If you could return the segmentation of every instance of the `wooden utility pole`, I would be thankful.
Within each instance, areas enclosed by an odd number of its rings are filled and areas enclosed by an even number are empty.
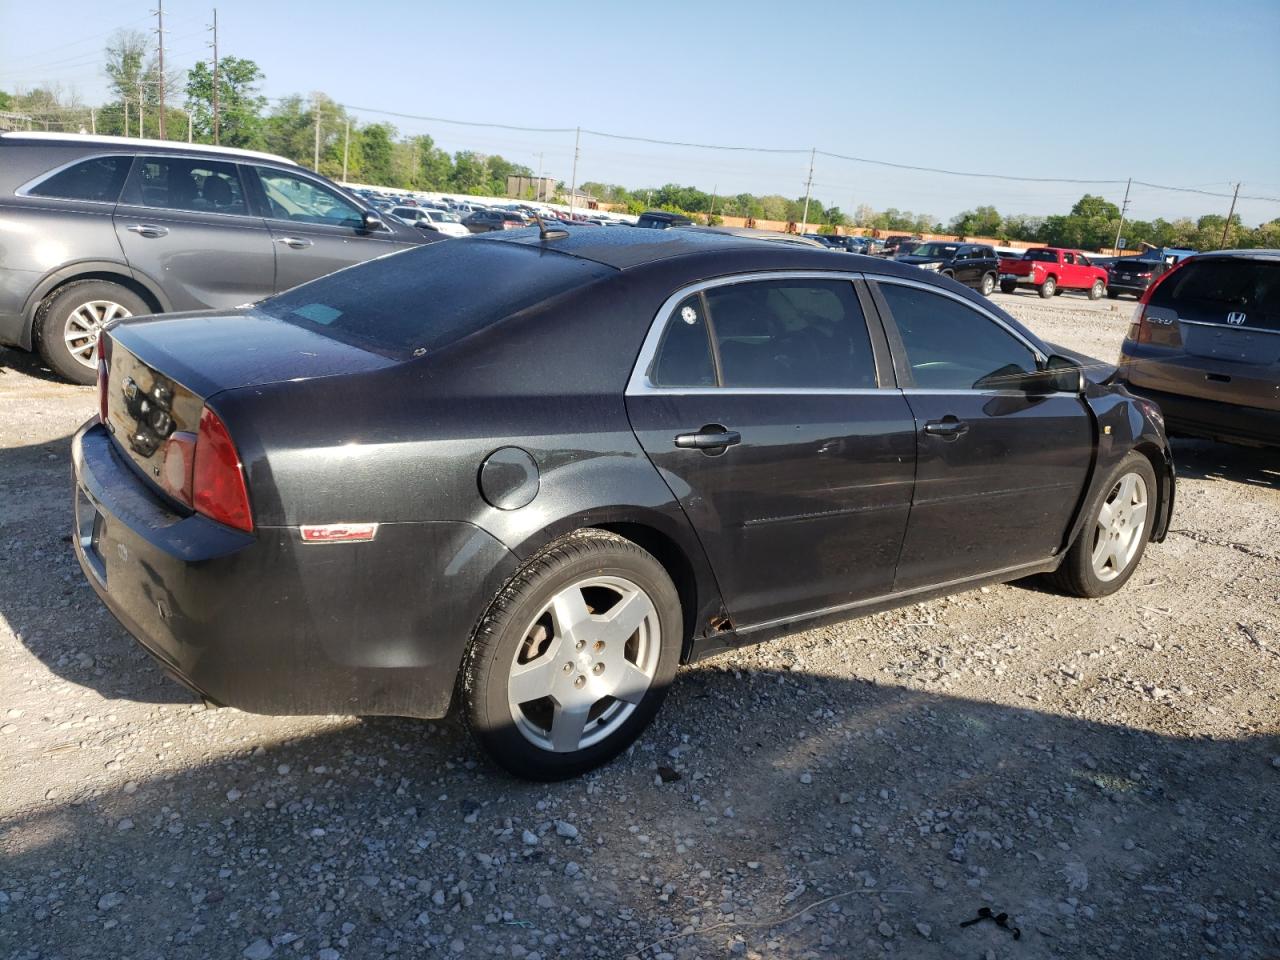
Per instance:
[[[1118,252],[1120,239],[1123,226],[1129,203],[1129,196],[1132,180],[1130,177],[1126,185],[1126,189],[1120,214],[1120,218],[1113,247],[1113,251]]]
[[[576,196],[576,175],[577,167],[580,151],[580,126],[575,131],[575,148],[571,179],[570,206],[569,212],[571,221],[573,221]]]
[[[220,139],[219,79],[219,66],[217,9],[213,8],[212,37],[213,66],[212,77],[213,88],[212,93],[212,118],[213,140],[215,145],[219,145]]]
[[[124,136],[127,138],[129,134],[129,122],[128,97],[122,97],[122,101],[124,110]]]
[[[145,124],[144,119],[145,115],[144,106],[144,89],[143,82],[140,77],[138,84],[138,137],[142,139],[145,135]]]
[[[1237,182],[1234,192],[1227,219],[1224,228],[1220,246],[1226,249],[1228,235],[1241,184]]]
[[[92,108],[90,109],[91,129],[91,133],[96,135],[96,109]]]
[[[803,220],[800,233],[803,234],[807,232],[807,215],[809,207],[816,149],[816,147],[811,150],[811,159],[808,176],[806,183],[806,190],[802,220]]]
[[[157,29],[158,41],[158,68],[159,102],[158,136],[161,140],[166,138],[165,127],[166,102],[164,52],[163,4],[162,0],[157,0],[157,9],[158,25]]]
[[[313,111],[315,115],[314,150],[313,170],[318,172],[319,162],[320,138],[320,121],[319,98],[319,94],[313,94],[312,98],[313,102]]]
[[[349,141],[350,143],[350,117],[346,117],[345,125],[343,159],[343,170],[342,179],[344,184],[348,181]],[[415,143],[415,159],[416,157],[416,141]],[[417,165],[415,160],[415,174]]]

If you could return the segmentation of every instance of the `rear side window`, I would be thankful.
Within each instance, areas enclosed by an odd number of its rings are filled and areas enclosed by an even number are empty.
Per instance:
[[[435,243],[373,260],[313,281],[261,302],[257,308],[271,316],[397,359],[408,359],[423,350],[430,351],[463,338],[539,302],[613,274],[615,270],[595,262],[522,245],[476,239]]]
[[[238,170],[234,164],[200,159],[177,157],[141,157],[125,191],[124,202],[155,208],[226,214],[248,214]]]
[[[1151,306],[1173,308],[1181,318],[1229,325],[1280,331],[1280,262],[1234,258],[1195,260],[1180,268],[1156,288],[1150,299]]]
[[[650,374],[650,380],[656,387],[713,387],[717,385],[702,295],[694,294],[683,301],[672,314],[657,350]]]
[[[745,282],[709,289],[705,295],[721,367],[723,387],[769,388],[873,388],[877,387],[873,354],[866,324],[851,282],[841,280],[798,279]]]
[[[115,203],[129,171],[132,158],[123,156],[107,156],[93,158],[76,163],[45,179],[26,192],[31,196],[87,201]]]

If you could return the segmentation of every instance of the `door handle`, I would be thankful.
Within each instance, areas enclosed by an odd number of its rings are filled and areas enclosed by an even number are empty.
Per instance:
[[[969,428],[968,424],[953,415],[948,415],[939,420],[927,422],[924,429],[927,435],[939,437],[947,441],[954,441],[968,432]]]
[[[718,424],[710,424],[701,428],[698,432],[678,435],[674,440],[675,446],[681,448],[707,450],[720,450],[741,443],[741,434],[736,431],[731,431]]]
[[[293,237],[279,237],[274,241],[295,249],[303,249],[313,246],[313,241],[305,238]]]
[[[130,224],[125,227],[128,231],[133,232],[147,238],[158,238],[166,236],[169,232],[168,228],[159,225],[143,224]]]

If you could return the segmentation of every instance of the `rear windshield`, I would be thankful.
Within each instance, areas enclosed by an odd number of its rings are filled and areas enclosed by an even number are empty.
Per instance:
[[[1041,249],[1033,249],[1026,251],[1023,255],[1023,259],[1041,261],[1054,262],[1058,262],[1058,256],[1056,251]]]
[[[377,259],[324,277],[257,304],[259,311],[342,341],[401,360],[452,343],[527,307],[615,273],[604,265],[527,245],[484,240],[459,239],[435,243]]]
[[[1128,273],[1149,273],[1162,264],[1153,261],[1141,260],[1131,259],[1133,260],[1120,260],[1112,264],[1112,270]]]
[[[1231,258],[1193,261],[1182,267],[1157,286],[1151,298],[1151,305],[1175,309],[1181,318],[1228,325],[1280,331],[1280,262]]]

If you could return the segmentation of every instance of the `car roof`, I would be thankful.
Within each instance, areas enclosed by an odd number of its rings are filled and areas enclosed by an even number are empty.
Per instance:
[[[1194,258],[1198,260],[1210,257],[1219,258],[1260,259],[1275,260],[1280,259],[1280,249],[1253,248],[1249,249],[1217,250],[1196,254]]]
[[[137,150],[149,151],[160,149],[165,151],[189,154],[194,153],[261,159],[297,167],[298,163],[283,156],[252,150],[164,140],[111,136],[45,132],[12,131],[0,134],[0,142],[8,143],[25,142],[49,142],[68,145],[128,147]]]

